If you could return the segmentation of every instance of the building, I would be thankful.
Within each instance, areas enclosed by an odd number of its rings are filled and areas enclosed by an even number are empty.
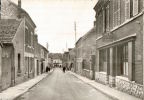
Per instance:
[[[41,74],[45,72],[46,66],[48,66],[48,53],[49,53],[47,49],[43,46],[39,44],[40,50],[39,49],[40,53],[40,66],[39,70]]]
[[[116,87],[117,89],[138,97],[142,98],[143,96],[143,90],[144,76],[143,72],[144,68],[143,69],[144,63],[144,34],[143,36],[144,30],[143,32],[144,28],[143,26],[144,22],[144,15],[143,8],[144,4],[143,0],[99,0],[95,6],[94,9],[96,12],[96,33],[102,35],[96,38],[96,73],[95,77],[96,81],[101,83],[106,84],[112,87]]]
[[[62,62],[62,66],[68,68],[69,64],[69,51],[65,51],[63,54]]]
[[[74,71],[75,65],[75,48],[69,48],[69,52],[68,63],[68,68],[73,71]]]
[[[22,82],[27,80],[29,78],[35,77],[34,76],[35,71],[34,66],[34,35],[36,26],[35,24],[29,15],[25,10],[21,8],[21,0],[18,0],[18,5],[15,4],[9,0],[2,0],[1,3],[1,9],[0,32],[0,39],[2,46],[3,44],[2,51],[2,75],[1,80],[2,78],[1,86],[0,86],[2,90],[14,85]]]
[[[49,58],[51,58],[53,68],[54,67],[60,67],[61,66],[62,68],[62,60],[63,56],[62,58],[63,55],[60,53],[50,53],[49,56]]]
[[[96,41],[95,43],[96,35],[95,27],[93,28],[83,36],[76,42],[76,48],[75,46],[76,52],[76,69],[77,73],[78,73],[91,79],[94,79],[95,69],[95,49]]]
[[[34,34],[34,60],[35,72],[35,76],[39,75],[40,73],[40,66],[41,58],[40,51],[40,47],[38,41],[38,35],[36,34]]]
[[[24,21],[12,19],[6,20],[8,19],[2,19],[0,22],[0,40],[2,44],[3,45],[1,49],[2,49],[2,64],[1,73],[2,71],[1,80],[1,90],[6,89],[6,88],[15,84],[19,78],[24,78],[25,73],[24,72],[23,70],[25,70],[24,66],[24,62],[22,62],[24,57],[24,47],[23,30],[21,29],[23,26]]]

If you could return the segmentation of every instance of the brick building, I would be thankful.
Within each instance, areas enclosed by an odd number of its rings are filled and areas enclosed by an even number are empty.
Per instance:
[[[95,27],[93,28],[78,40],[76,44],[76,68],[77,73],[78,73],[91,79],[95,78],[94,77],[95,72],[94,71],[95,67],[94,69],[95,65],[95,47],[96,41],[95,43],[96,35]]]
[[[144,76],[143,73],[144,67],[143,69],[144,59],[144,45],[143,47],[144,41],[144,37],[143,33],[144,27],[143,28],[144,21],[143,8],[144,4],[143,0],[99,0],[94,9],[96,12],[96,33],[102,36],[100,36],[96,38],[96,73],[95,77],[96,81],[100,82],[104,84],[107,84],[112,87],[115,87],[120,90],[135,96],[142,98],[143,96],[143,86],[144,80],[143,81]]]

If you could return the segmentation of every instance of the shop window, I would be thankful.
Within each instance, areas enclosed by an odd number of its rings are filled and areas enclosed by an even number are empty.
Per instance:
[[[106,72],[107,66],[107,49],[103,49],[105,50],[100,50],[99,54],[100,52],[99,56],[100,58],[99,59],[99,63],[100,71],[105,72]]]
[[[117,52],[121,54],[119,54],[120,64],[120,73],[122,76],[126,76],[127,78],[128,74],[128,45],[126,42],[126,44],[119,46],[119,52]]]
[[[125,44],[123,47],[123,75],[128,76],[128,44]]]

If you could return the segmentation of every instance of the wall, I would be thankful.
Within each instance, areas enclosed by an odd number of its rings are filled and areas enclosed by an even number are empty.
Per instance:
[[[24,80],[23,79],[26,73],[25,64],[24,60],[25,62],[24,55],[24,20],[22,20],[20,25],[18,29],[17,30],[16,35],[14,37],[13,42],[12,40],[14,47],[14,58],[15,64],[14,62],[15,68],[15,74],[16,80],[16,84],[19,83],[23,82]],[[18,72],[18,54],[20,54],[20,71],[22,72]]]
[[[13,57],[12,59],[13,55],[12,57],[14,51],[13,48],[13,46],[11,45],[4,45],[2,49],[2,90],[3,90],[11,86],[11,82],[12,76],[11,76],[12,74],[11,69],[12,69]]]

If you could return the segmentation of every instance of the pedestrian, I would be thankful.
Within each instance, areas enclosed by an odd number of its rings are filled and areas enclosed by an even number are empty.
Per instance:
[[[47,65],[46,70],[47,73],[48,71],[49,73],[50,69]]]
[[[63,71],[65,74],[66,67],[63,67]]]

